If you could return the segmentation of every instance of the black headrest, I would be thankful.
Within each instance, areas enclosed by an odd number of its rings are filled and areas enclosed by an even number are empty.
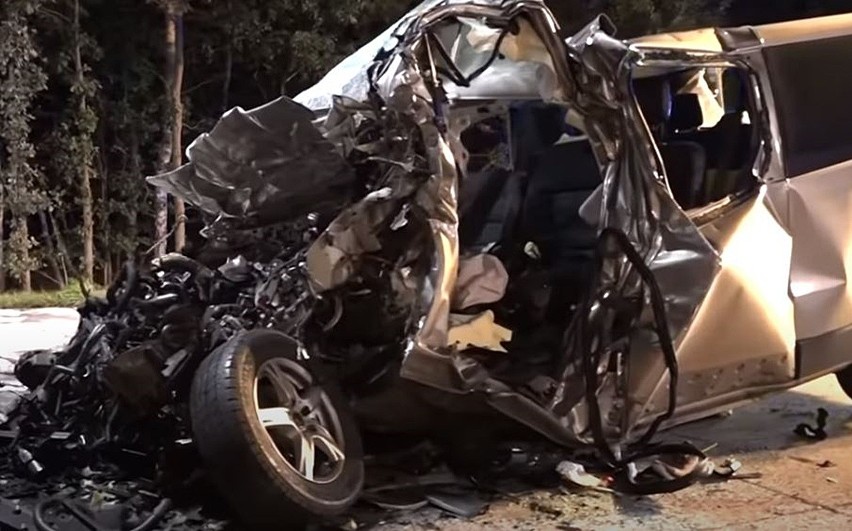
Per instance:
[[[687,93],[675,95],[672,101],[671,119],[669,124],[671,129],[678,131],[691,130],[700,127],[703,123],[703,114],[698,95],[696,94]]]
[[[671,102],[670,93],[670,89],[667,79],[660,77],[636,78],[633,83],[634,94],[646,120],[649,126],[653,127],[666,122],[669,116]]]
[[[738,112],[745,109],[748,99],[746,90],[747,86],[743,73],[733,68],[731,68],[724,71],[722,78],[725,108],[726,112]]]

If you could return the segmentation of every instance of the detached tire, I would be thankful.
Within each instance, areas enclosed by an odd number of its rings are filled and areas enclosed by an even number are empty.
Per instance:
[[[196,445],[209,475],[238,516],[252,529],[298,530],[311,519],[339,515],[354,504],[361,492],[364,476],[362,445],[359,431],[345,399],[335,385],[316,383],[314,377],[297,358],[297,343],[279,332],[258,330],[241,334],[206,358],[194,376],[190,400],[191,419]]]
[[[852,365],[851,365],[835,373],[836,378],[840,386],[847,396],[847,397],[852,398]]]

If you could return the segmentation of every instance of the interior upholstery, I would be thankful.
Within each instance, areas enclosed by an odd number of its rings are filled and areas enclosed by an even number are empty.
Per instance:
[[[661,156],[664,162],[670,188],[675,199],[679,206],[684,209],[690,209],[700,205],[703,200],[705,175],[707,166],[706,153],[703,147],[698,142],[682,141],[662,143],[659,147]]]
[[[698,95],[689,93],[675,95],[672,100],[671,111],[668,123],[669,133],[691,131],[700,127],[703,123],[703,113]]]
[[[596,229],[588,225],[579,215],[579,208],[601,182],[601,176],[589,142],[583,140],[554,145],[540,156],[530,175],[523,206],[521,222],[521,234],[523,239],[536,243],[545,262],[553,265],[589,259],[596,243]]]

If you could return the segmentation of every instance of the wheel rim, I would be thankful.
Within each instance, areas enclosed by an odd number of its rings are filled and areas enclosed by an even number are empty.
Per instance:
[[[265,362],[259,367],[254,384],[254,406],[257,417],[264,429],[264,435],[274,448],[278,456],[291,470],[307,481],[320,484],[332,482],[341,474],[345,460],[342,432],[340,420],[327,394],[319,387],[315,385],[309,372],[296,362],[285,358],[273,358]]]

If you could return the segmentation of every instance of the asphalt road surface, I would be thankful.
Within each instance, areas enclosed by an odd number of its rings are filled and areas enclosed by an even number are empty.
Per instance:
[[[471,521],[458,520],[428,511],[396,518],[379,528],[386,531],[419,530],[466,531],[482,530],[509,531],[635,529],[667,530],[694,529],[730,529],[803,530],[848,529],[852,522],[852,402],[844,395],[831,376],[737,410],[731,416],[703,421],[664,434],[666,439],[688,439],[701,448],[717,444],[710,454],[716,458],[735,457],[743,463],[742,473],[757,474],[761,477],[695,486],[682,492],[647,498],[616,496],[602,493],[568,494],[557,492],[538,492],[494,504],[487,513]],[[22,351],[60,346],[69,339],[76,327],[76,314],[73,310],[47,309],[30,311],[0,310],[0,369],[6,384],[13,384],[15,379],[9,377],[15,359]],[[795,425],[812,419],[820,406],[829,412],[828,439],[820,442],[804,441],[792,433]]]

